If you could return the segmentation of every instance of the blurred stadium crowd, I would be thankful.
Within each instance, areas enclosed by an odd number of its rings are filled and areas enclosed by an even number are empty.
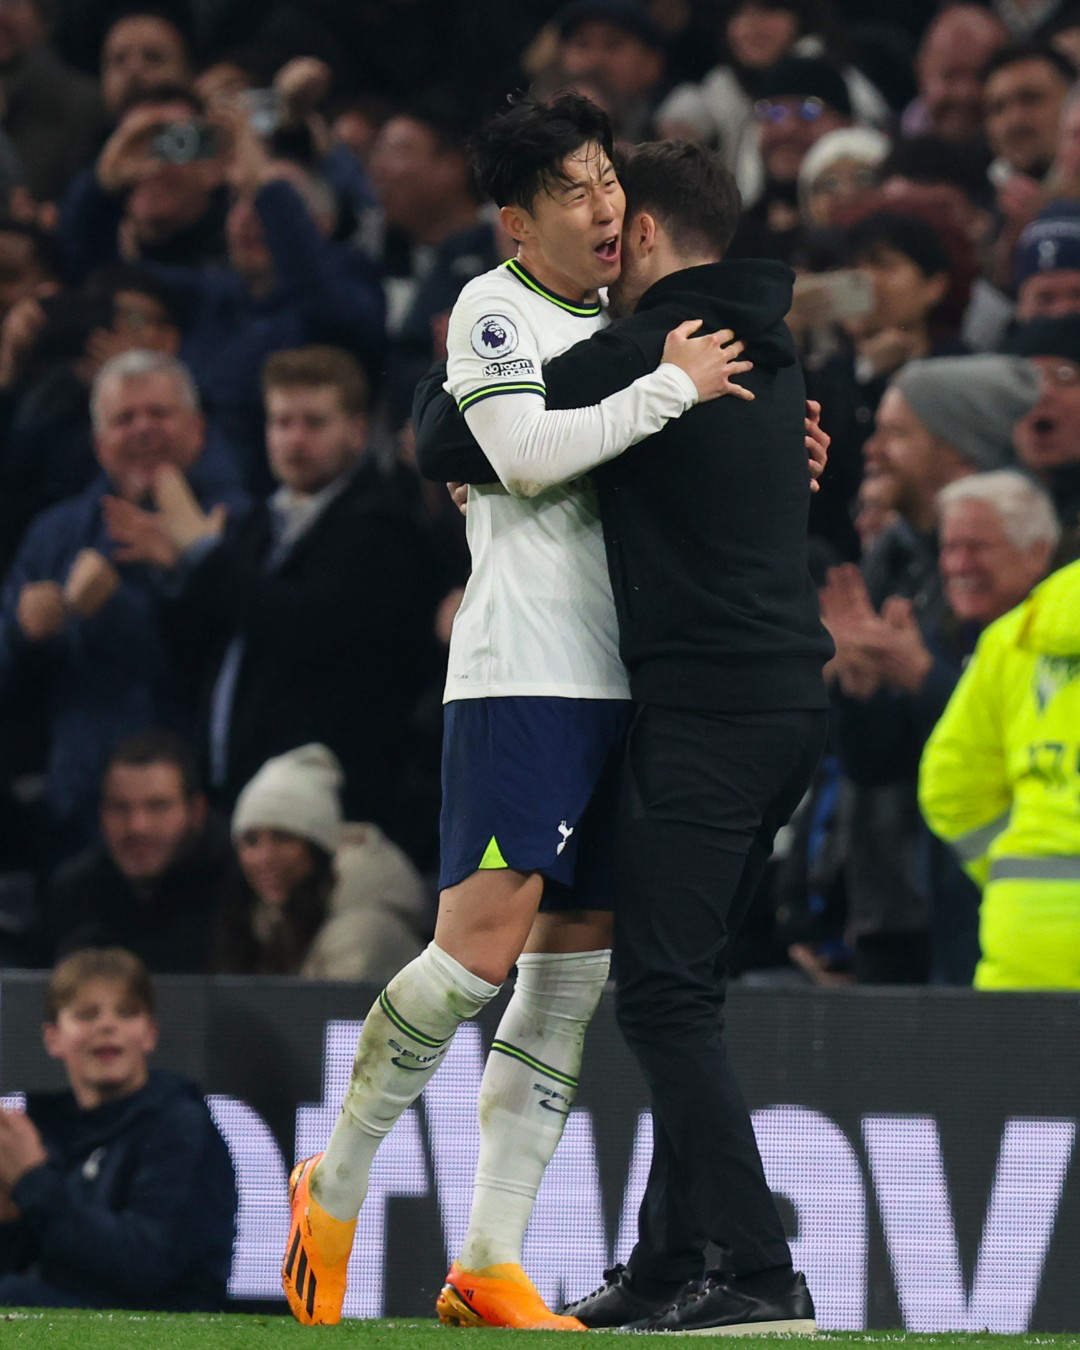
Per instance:
[[[732,956],[747,980],[971,984],[979,956],[980,886],[1025,886],[1015,858],[1052,855],[1059,936],[1032,970],[981,984],[1075,983],[1080,945],[1080,752],[1076,722],[1049,737],[1025,836],[989,862],[977,828],[1010,808],[1018,770],[990,739],[1009,712],[980,712],[971,749],[935,730],[984,629],[1027,599],[1053,573],[1056,626],[1034,675],[1048,702],[1080,669],[1080,407],[1080,5],[1064,0],[891,5],[879,0],[582,0],[491,6],[456,0],[223,0],[133,4],[102,0],[0,0],[0,965],[43,966],[82,946],[125,945],[157,972],[220,970],[384,980],[427,941],[434,914],[442,683],[449,626],[469,568],[461,518],[443,487],[420,479],[410,449],[414,383],[443,352],[448,313],[462,285],[512,253],[491,206],[474,195],[464,149],[470,129],[514,90],[580,89],[607,109],[622,140],[689,137],[719,148],[736,173],[746,209],[731,255],[781,258],[799,275],[790,320],[833,449],[810,519],[823,617],[835,640],[833,739],[812,793],[779,842],[767,893]]]

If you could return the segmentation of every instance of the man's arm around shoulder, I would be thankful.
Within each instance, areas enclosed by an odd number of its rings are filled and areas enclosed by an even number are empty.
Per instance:
[[[667,330],[631,320],[622,321],[616,328],[599,331],[543,365],[548,407],[565,409],[592,406],[660,365]],[[437,363],[417,385],[413,408],[417,463],[422,475],[433,480],[484,484],[498,482],[497,474],[470,431],[452,396],[444,388],[446,363]]]
[[[543,371],[547,394],[546,403],[549,408],[569,408],[590,406],[627,387],[640,377],[653,371],[660,364],[669,327],[641,316],[631,316],[606,329],[600,330],[544,364]]]

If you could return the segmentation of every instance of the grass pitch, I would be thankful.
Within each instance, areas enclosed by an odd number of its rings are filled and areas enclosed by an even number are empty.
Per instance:
[[[0,1310],[0,1345],[5,1350],[191,1350],[238,1350],[242,1347],[275,1350],[279,1348],[321,1350],[453,1350],[453,1346],[482,1336],[484,1350],[508,1350],[513,1342],[522,1350],[522,1336],[527,1337],[527,1350],[569,1350],[565,1333],[521,1332],[498,1330],[467,1331],[444,1328],[434,1321],[380,1320],[349,1320],[336,1327],[305,1328],[286,1317],[255,1315],[191,1315],[57,1310]],[[822,1333],[812,1341],[801,1337],[757,1337],[736,1342],[747,1350],[784,1343],[791,1349],[812,1345],[823,1350],[871,1350],[875,1347],[901,1347],[905,1350],[1080,1350],[1080,1336],[1039,1334],[1011,1336],[970,1333],[919,1334],[895,1332]],[[626,1350],[627,1340],[624,1333],[593,1332],[589,1339],[595,1350]]]

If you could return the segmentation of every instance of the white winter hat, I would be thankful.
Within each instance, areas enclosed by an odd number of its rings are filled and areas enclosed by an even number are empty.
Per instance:
[[[881,132],[865,127],[844,127],[827,133],[816,141],[807,152],[800,165],[798,179],[800,191],[806,192],[824,171],[840,160],[853,159],[876,169],[885,159],[891,146],[890,139]]]
[[[339,793],[344,781],[341,764],[325,744],[311,743],[268,760],[241,791],[232,818],[232,835],[235,840],[247,830],[260,827],[278,829],[307,839],[332,854],[338,846],[343,819]]]

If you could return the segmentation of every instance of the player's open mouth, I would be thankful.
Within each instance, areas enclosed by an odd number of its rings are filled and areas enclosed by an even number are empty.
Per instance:
[[[605,262],[613,262],[617,261],[619,254],[619,249],[618,236],[614,236],[603,241],[594,248],[594,252]]]

